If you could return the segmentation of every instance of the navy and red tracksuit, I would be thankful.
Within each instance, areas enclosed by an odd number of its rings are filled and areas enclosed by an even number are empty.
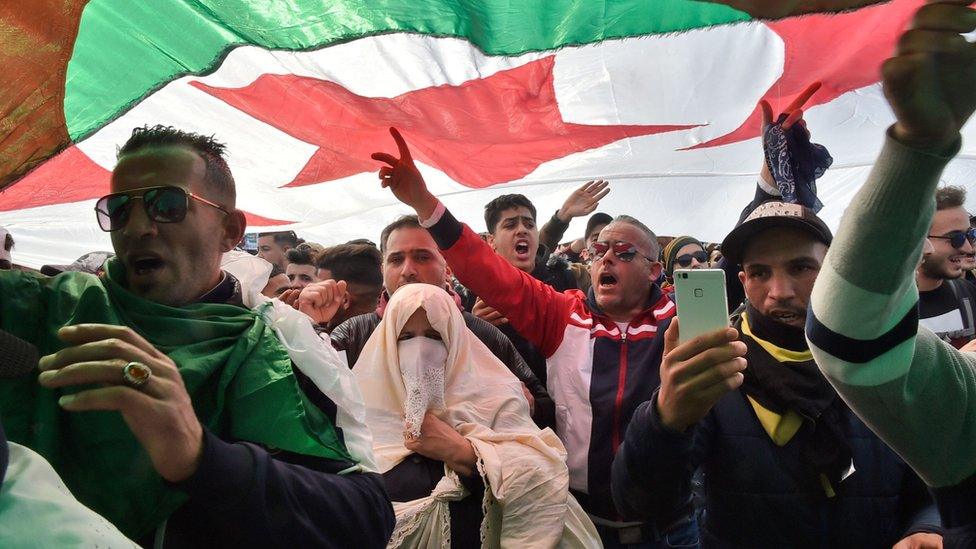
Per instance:
[[[567,449],[571,488],[588,513],[613,521],[619,520],[610,493],[611,464],[637,405],[649,400],[660,383],[659,371],[663,352],[663,334],[676,311],[674,305],[655,284],[649,287],[649,307],[631,320],[624,331],[600,311],[590,290],[589,296],[578,290],[559,292],[511,265],[498,255],[472,230],[446,211],[428,228],[458,280],[506,317],[519,333],[538,348],[546,358],[548,390],[556,405],[557,432]]]

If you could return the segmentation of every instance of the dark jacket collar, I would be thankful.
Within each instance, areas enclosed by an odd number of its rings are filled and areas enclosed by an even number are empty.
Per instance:
[[[196,303],[226,304],[244,307],[242,291],[240,283],[236,277],[222,270],[222,279],[215,287],[196,300]]]

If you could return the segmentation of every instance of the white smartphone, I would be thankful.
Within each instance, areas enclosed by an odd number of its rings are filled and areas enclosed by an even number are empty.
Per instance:
[[[694,270],[675,270],[674,275],[675,297],[680,327],[679,342],[684,343],[704,334],[718,330],[729,326],[729,316],[724,271],[720,269],[696,269]]]

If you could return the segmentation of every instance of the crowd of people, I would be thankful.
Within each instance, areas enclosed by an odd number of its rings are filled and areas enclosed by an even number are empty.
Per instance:
[[[138,127],[119,150],[109,194],[97,201],[95,222],[111,236],[113,252],[91,252],[69,265],[45,265],[38,273],[16,265],[15,236],[0,228],[0,345],[7,360],[0,373],[0,546],[598,547],[619,548],[710,547],[976,547],[976,221],[965,208],[965,189],[938,184],[941,172],[960,148],[960,131],[976,109],[976,46],[961,35],[976,28],[976,11],[965,0],[926,3],[883,70],[885,94],[896,116],[869,179],[854,198],[835,236],[820,217],[816,182],[833,160],[803,119],[803,105],[818,88],[816,82],[780,114],[763,102],[763,139],[756,195],[722,242],[705,242],[693,235],[661,236],[634,215],[596,212],[613,185],[604,179],[586,182],[545,222],[527,196],[508,193],[485,204],[483,233],[461,223],[427,187],[412,158],[408,138],[390,128],[396,152],[375,152],[380,184],[415,213],[391,219],[380,235],[330,246],[305,241],[293,231],[258,233],[256,250],[245,249],[245,215],[237,208],[234,181],[219,140],[166,126]],[[726,278],[729,328],[681,340],[681,306],[673,288],[679,270],[720,269]],[[566,236],[573,218],[588,218],[584,233]]]

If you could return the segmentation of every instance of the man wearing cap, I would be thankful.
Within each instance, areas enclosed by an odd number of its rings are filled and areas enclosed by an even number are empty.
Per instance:
[[[317,337],[307,317],[287,306],[266,302],[254,312],[244,304],[258,293],[243,290],[240,280],[220,268],[222,256],[240,241],[245,228],[244,214],[235,208],[236,192],[222,145],[209,137],[160,126],[137,128],[121,149],[111,180],[112,193],[97,201],[95,211],[100,228],[110,233],[116,256],[106,263],[103,277],[72,271],[53,277],[17,272],[0,272],[0,328],[37,346],[41,356],[37,371],[12,379],[0,379],[0,416],[9,439],[33,449],[47,459],[77,498],[143,546],[182,547],[255,546],[384,547],[394,525],[394,515],[379,475],[370,472],[371,446],[365,426],[353,419],[364,410],[353,379],[334,351]]]
[[[903,539],[922,547],[939,546],[939,516],[920,479],[853,414],[819,372],[806,345],[803,330],[810,293],[832,237],[828,228],[812,211],[801,205],[776,201],[760,204],[726,238],[721,247],[730,264],[743,266],[738,274],[747,298],[746,308],[733,324],[738,346],[744,350],[740,383],[723,383],[720,373],[692,362],[662,364],[660,390],[636,411],[613,467],[614,498],[623,515],[650,521],[688,503],[692,498],[691,478],[696,469],[703,468],[705,493],[702,538],[704,545],[746,547],[890,547]],[[667,336],[665,355],[680,360],[697,339],[675,348],[678,322],[673,322]]]

